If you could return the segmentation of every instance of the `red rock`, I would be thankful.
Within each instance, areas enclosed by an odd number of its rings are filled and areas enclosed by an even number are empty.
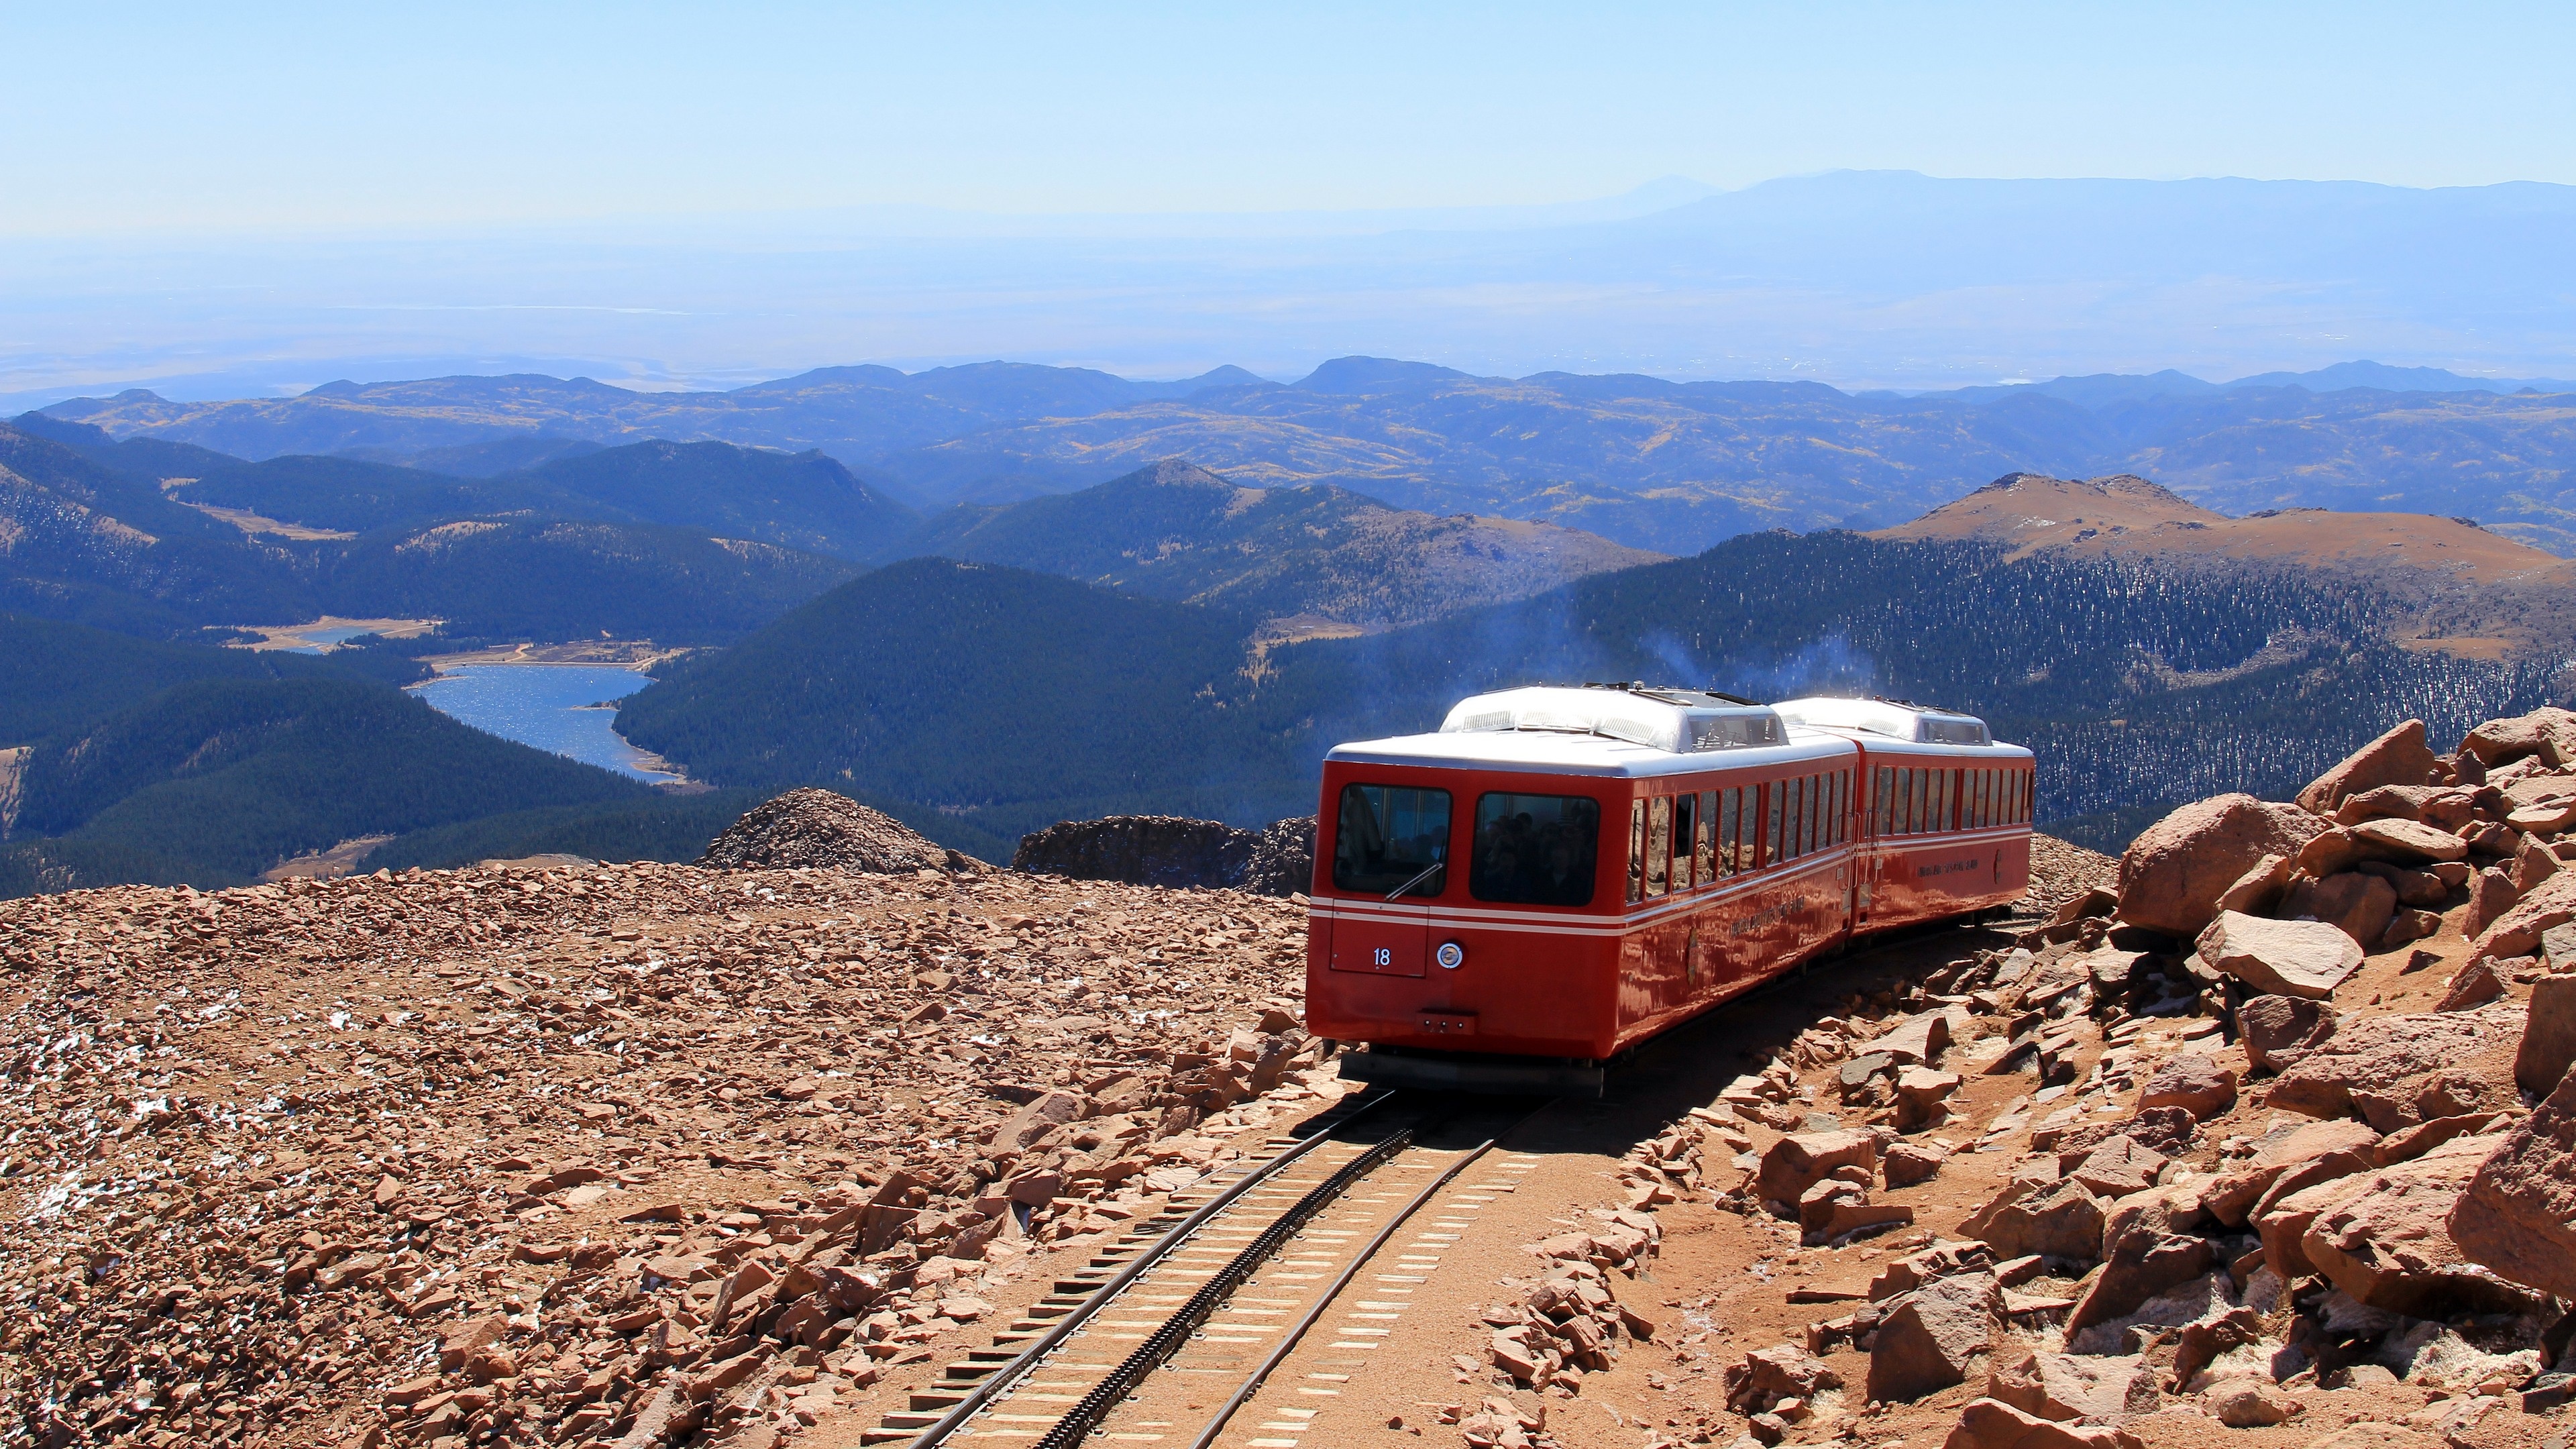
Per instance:
[[[2377,1130],[2391,1131],[2433,1118],[2519,1105],[2511,1064],[2522,1033],[2523,1013],[2519,1006],[2499,1004],[2473,1011],[2391,1015],[2349,1021],[2275,1079],[2264,1097],[2268,1106],[2316,1117],[2338,1117],[2356,1111]]]
[[[2534,981],[2527,1007],[2527,1022],[2515,1055],[2514,1078],[2523,1091],[2542,1097],[2550,1096],[2576,1059],[2576,975],[2554,973]]]
[[[2200,934],[2195,946],[2199,957],[2211,970],[2238,978],[2258,992],[2316,1000],[2329,997],[2337,986],[2363,963],[2362,949],[2344,932],[2327,922],[2270,920],[2228,911],[2220,913]]]
[[[2414,821],[2382,818],[2350,827],[2351,836],[2369,853],[2365,858],[2409,864],[2463,860],[2468,852],[2467,842],[2457,835],[2434,826]]]
[[[2473,939],[2483,935],[2512,910],[2520,894],[2513,884],[2509,873],[2496,867],[2489,867],[2477,872],[2469,884],[2469,897],[2462,923],[2462,934]]]
[[[1941,1278],[1893,1302],[1879,1325],[1871,1353],[1867,1392],[1873,1401],[1910,1401],[1967,1379],[1974,1359],[1991,1348],[2002,1303],[2000,1288],[1990,1271]]]
[[[2178,1107],[2190,1112],[2196,1120],[2206,1122],[2232,1109],[2237,1097],[2237,1074],[2207,1055],[2197,1052],[2180,1054],[2160,1068],[2148,1081],[2137,1103],[2141,1111],[2164,1107]]]
[[[2326,823],[2292,805],[2270,805],[2243,794],[2229,794],[2183,806],[2140,834],[2122,857],[2120,869],[2120,918],[2126,922],[2186,938],[2194,936],[2217,914],[2219,897],[2267,853],[2294,857],[2306,842],[2327,828]]]
[[[2534,755],[2550,770],[2563,769],[2576,760],[2576,713],[2554,707],[2545,707],[2523,716],[2489,721],[2472,730],[2463,740],[2463,747],[2489,769]]]
[[[2339,1181],[2332,1202],[2321,1203],[2302,1233],[2301,1248],[2310,1264],[2361,1303],[2414,1317],[2441,1319],[2463,1312],[2512,1313],[2530,1309],[2532,1297],[2471,1260],[2453,1238],[2446,1221],[2489,1155],[2502,1145],[2502,1138],[2458,1138],[2411,1162]]]
[[[2287,889],[2295,875],[2295,863],[2290,857],[2278,854],[2265,854],[2219,896],[2216,905],[2221,913],[2230,911],[2258,915],[2268,913]]]
[[[2245,1382],[2228,1385],[2214,1391],[2209,1398],[2210,1411],[2225,1427],[2241,1429],[2276,1425],[2304,1412],[2305,1405],[2269,1383]]]
[[[2440,777],[2439,762],[2428,747],[2424,721],[2410,719],[2389,730],[2332,767],[2298,794],[2296,804],[2319,815],[2333,816],[2345,800],[2356,793],[2384,786],[2422,786]]]
[[[2478,1167],[2447,1219],[2448,1234],[2465,1256],[2512,1281],[2565,1298],[2576,1298],[2576,1072],[2563,1075],[2541,1105],[2508,1133]]]
[[[2302,880],[2293,884],[2278,906],[2279,914],[2290,920],[2313,920],[2335,926],[2364,949],[2377,944],[2397,910],[2395,891],[2387,881],[2355,871],[2345,871],[2314,880]]]
[[[2490,958],[2481,957],[2471,961],[2449,980],[2436,1010],[2447,1012],[2469,1010],[2500,999],[2507,994],[2506,986]]]
[[[2138,1355],[2101,1356],[2032,1352],[2009,1364],[2000,1364],[1990,1372],[1986,1395],[2037,1418],[2060,1422],[2132,1412],[2151,1412],[2161,1400],[2155,1368]]]
[[[1887,1187],[1894,1189],[1916,1185],[1934,1178],[1950,1156],[1947,1152],[1929,1143],[1899,1142],[1889,1147],[1882,1159],[1882,1171]]]
[[[2542,935],[2551,928],[2576,919],[2576,872],[2563,872],[2542,882],[2528,897],[2520,897],[2481,931],[2464,924],[2464,934],[2472,934],[2471,954],[2504,958],[2531,954],[2539,947]],[[2480,887],[2493,876],[2499,891],[2510,892],[2511,886],[2501,873],[2490,870],[2479,873]],[[2477,887],[2473,886],[2472,921],[2476,917]]]
[[[2116,1134],[2095,1147],[2063,1175],[2100,1197],[2114,1200],[2146,1189],[2154,1184],[2157,1173],[2169,1159],[2142,1147],[2126,1134]]]
[[[1756,1180],[1757,1193],[1763,1201],[1796,1204],[1805,1191],[1840,1167],[1851,1166],[1873,1171],[1877,1162],[1877,1143],[1869,1133],[1851,1130],[1829,1132],[1788,1136],[1777,1141],[1763,1156]]]
[[[1726,1368],[1723,1378],[1728,1409],[1743,1414],[1766,1411],[1782,1397],[1811,1401],[1821,1392],[1842,1386],[1842,1379],[1831,1367],[1794,1344],[1784,1342],[1773,1347],[1749,1352],[1742,1363]]]
[[[2526,837],[2515,853],[2510,871],[2511,881],[2519,894],[2528,895],[2549,878],[2559,873],[2562,867],[2554,852],[2535,838]]]
[[[1993,1398],[1980,1398],[1963,1407],[1960,1419],[1944,1440],[1944,1449],[2143,1449],[2143,1440],[2126,1429],[2104,1426],[2083,1426],[2049,1421]]]
[[[2238,1027],[2250,1072],[2279,1071],[2296,1061],[2305,1052],[2333,1035],[2339,1019],[2332,1007],[2317,1001],[2281,994],[2265,994],[2246,1000],[2238,1009]]]
[[[2034,1188],[2007,1188],[2006,1193],[1960,1225],[1959,1234],[1986,1242],[2000,1259],[2034,1254],[2084,1261],[2098,1256],[2102,1240],[2103,1206],[2098,1197],[2079,1183],[2065,1180]]]
[[[2375,1165],[2380,1136],[2364,1123],[2340,1119],[2280,1126],[2259,1139],[2255,1154],[2242,1166],[2215,1179],[2202,1191],[2201,1202],[2210,1215],[2231,1228],[2245,1225],[2249,1213],[2286,1173],[2318,1163],[2349,1164],[2330,1175],[2340,1176]]]

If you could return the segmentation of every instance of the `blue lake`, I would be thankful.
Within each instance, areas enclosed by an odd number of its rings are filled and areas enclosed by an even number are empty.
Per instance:
[[[645,674],[629,669],[601,665],[473,664],[453,667],[436,679],[411,687],[435,708],[465,724],[511,740],[648,781],[665,781],[674,777],[638,767],[645,753],[628,744],[613,731],[614,710],[584,707],[629,696],[652,682]]]

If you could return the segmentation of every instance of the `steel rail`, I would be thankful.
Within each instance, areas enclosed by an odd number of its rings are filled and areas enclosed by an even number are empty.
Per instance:
[[[1385,1226],[1362,1247],[1315,1302],[1285,1333],[1282,1341],[1219,1409],[1191,1444],[1190,1449],[1207,1449],[1231,1420],[1287,1358],[1301,1340],[1340,1297],[1363,1266],[1375,1258],[1401,1226],[1468,1167],[1494,1149],[1502,1139],[1564,1099],[1550,1099],[1491,1138],[1462,1154],[1395,1214]]]
[[[1174,1356],[1256,1268],[1271,1258],[1322,1209],[1387,1160],[1413,1144],[1413,1132],[1404,1128],[1351,1159],[1263,1228],[1257,1237],[1216,1273],[1037,1441],[1036,1449],[1073,1449],[1092,1433],[1146,1376]]]
[[[928,1449],[944,1443],[984,1408],[1026,1379],[1059,1345],[1241,1196],[1331,1139],[1332,1132],[1396,1096],[1389,1091],[1360,1104],[1296,1142],[1194,1211],[1103,1284],[1038,1339],[990,1376],[911,1441],[911,1449]]]
[[[1400,1227],[1461,1172],[1492,1149],[1500,1139],[1492,1137],[1462,1155],[1406,1204],[1351,1260],[1313,1305],[1290,1327],[1280,1343],[1220,1408],[1192,1444],[1190,1449],[1208,1449],[1234,1415],[1260,1389],[1311,1328],[1337,1300],[1363,1266],[1373,1259]]]

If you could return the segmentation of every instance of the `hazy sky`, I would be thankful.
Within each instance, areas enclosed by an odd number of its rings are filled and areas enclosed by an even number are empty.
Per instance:
[[[63,236],[167,228],[344,229],[892,204],[1014,212],[1225,211],[1535,202],[1601,196],[1671,173],[1727,186],[1848,166],[1990,177],[2231,175],[2449,185],[2517,179],[2576,182],[2576,93],[2563,68],[2576,49],[2576,7],[2334,4],[1444,5],[1008,5],[39,5],[1,3],[0,236]]]

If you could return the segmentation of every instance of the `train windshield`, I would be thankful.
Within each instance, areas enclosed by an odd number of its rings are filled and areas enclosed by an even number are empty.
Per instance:
[[[1588,797],[1490,793],[1479,796],[1470,883],[1475,899],[1495,903],[1581,906],[1589,904],[1593,890],[1600,817],[1600,804]]]
[[[1446,871],[1440,868],[1446,857],[1451,805],[1450,793],[1441,790],[1353,784],[1342,790],[1335,842],[1333,880],[1337,889],[1358,893],[1436,896],[1446,888]]]

